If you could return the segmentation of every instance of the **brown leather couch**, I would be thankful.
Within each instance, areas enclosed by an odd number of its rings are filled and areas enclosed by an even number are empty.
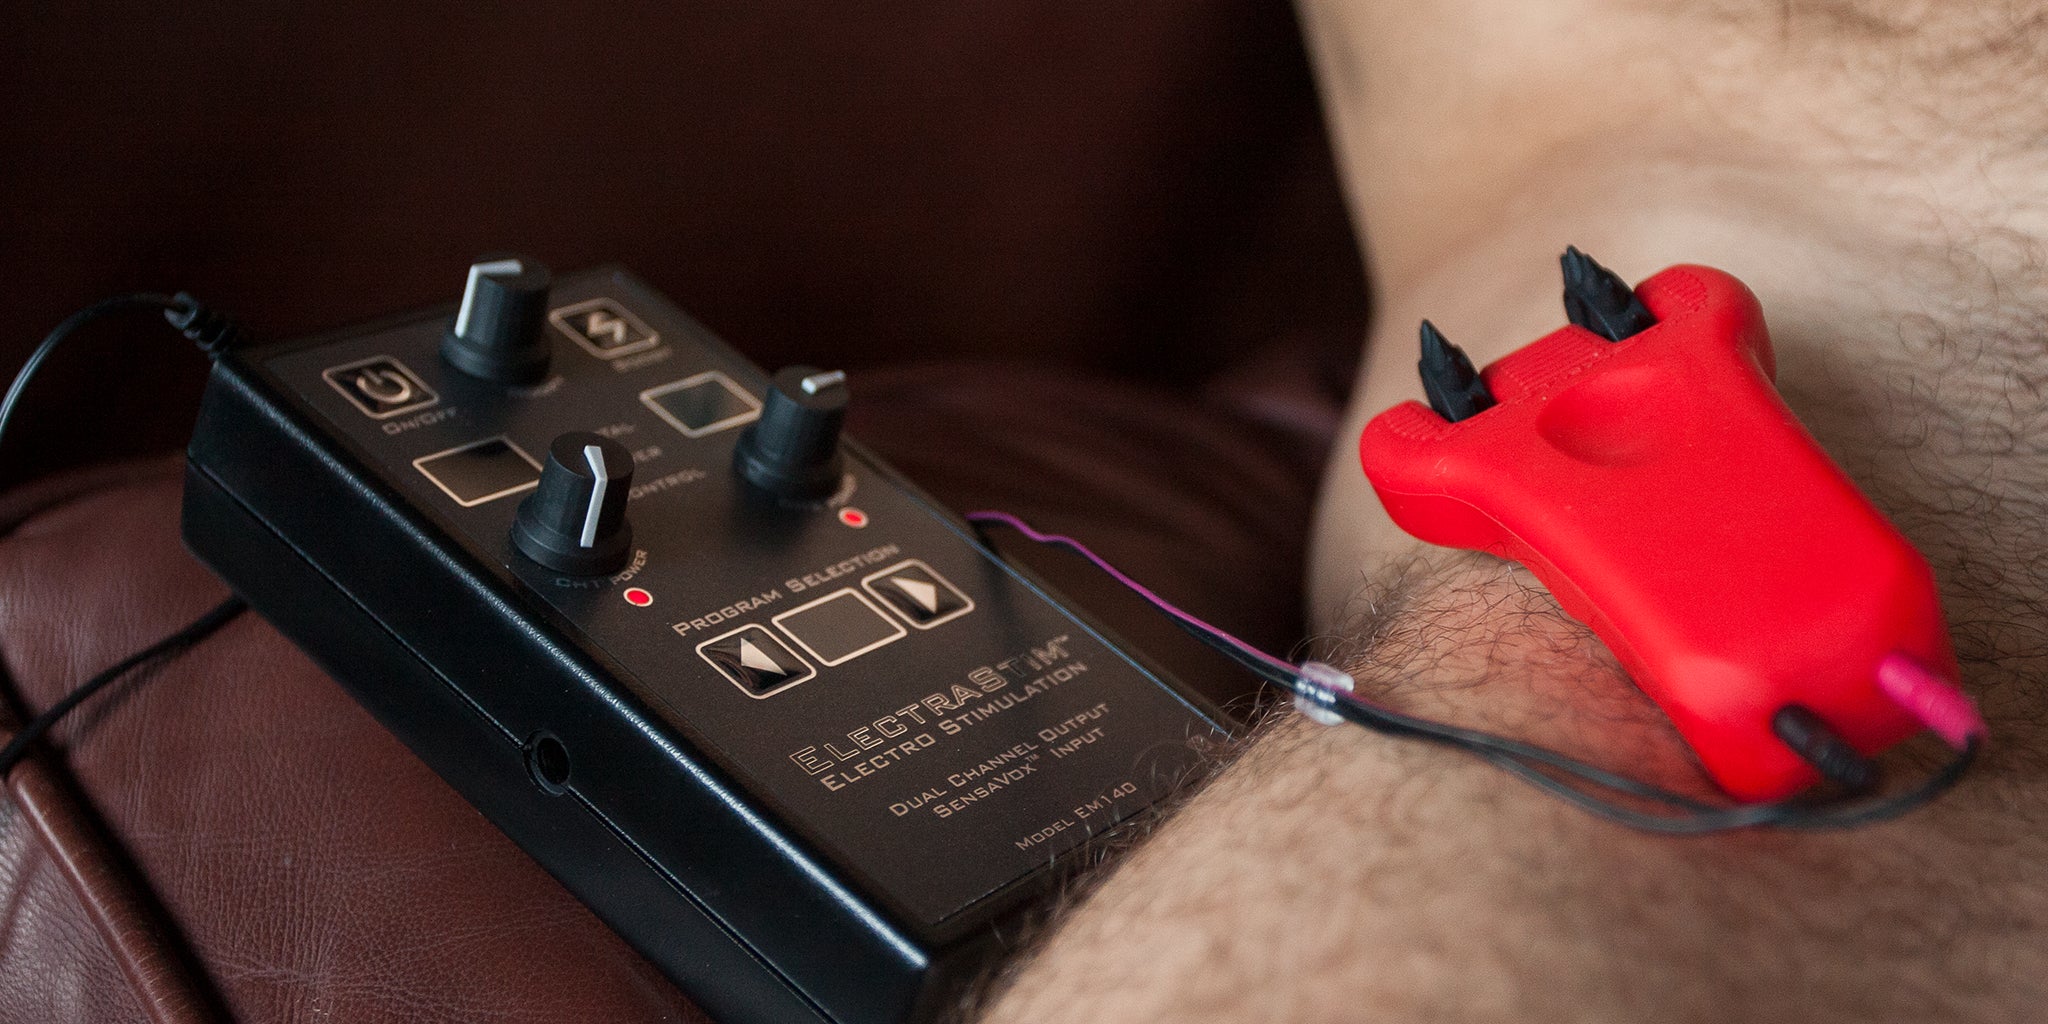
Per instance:
[[[18,301],[0,309],[0,344],[15,361],[42,330],[97,294],[142,286],[188,287],[274,338],[445,298],[471,255],[509,244],[566,267],[612,259],[634,268],[761,362],[834,361],[856,370],[855,432],[949,505],[1002,507],[1087,538],[1177,601],[1277,650],[1300,640],[1299,577],[1307,514],[1364,314],[1356,265],[1289,10],[1278,4],[1160,2],[1117,7],[755,4],[685,8],[273,9],[233,4],[155,16],[90,4],[39,13],[0,44],[0,122],[28,141],[0,165],[0,244]],[[177,661],[124,683],[75,714],[11,779],[0,834],[0,1021],[697,1020],[696,1010],[260,620],[249,615]],[[0,650],[13,681],[6,714],[17,722],[79,681],[192,618],[226,591],[178,545],[176,458],[195,401],[202,361],[153,324],[92,331],[59,357],[0,453],[14,488],[0,504]],[[1114,588],[1055,552],[1016,553],[1219,700],[1250,701],[1252,689]]]

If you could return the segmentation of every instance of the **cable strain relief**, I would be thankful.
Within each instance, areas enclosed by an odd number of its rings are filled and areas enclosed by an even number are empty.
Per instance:
[[[204,304],[188,293],[180,292],[173,297],[174,305],[164,311],[165,319],[211,358],[217,358],[228,350],[238,347],[246,341],[246,331],[237,321]]]
[[[1771,722],[1774,734],[1825,778],[1851,791],[1867,790],[1876,784],[1878,776],[1875,764],[1861,754],[1814,712],[1798,704],[1788,704],[1778,710]]]
[[[1303,685],[1294,692],[1293,703],[1298,712],[1312,721],[1328,726],[1338,725],[1346,720],[1334,709],[1337,692],[1352,693],[1356,688],[1354,679],[1351,675],[1325,663],[1309,660],[1298,667],[1297,676]]]

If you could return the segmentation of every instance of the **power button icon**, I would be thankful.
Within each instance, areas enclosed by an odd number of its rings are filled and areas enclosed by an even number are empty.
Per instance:
[[[378,356],[326,369],[322,373],[323,378],[362,412],[376,420],[435,405],[439,397],[414,373],[400,361],[390,356]]]

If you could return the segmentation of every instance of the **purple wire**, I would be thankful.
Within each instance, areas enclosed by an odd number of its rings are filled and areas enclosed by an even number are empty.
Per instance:
[[[1128,575],[1072,537],[1041,532],[1013,514],[994,510],[967,512],[964,518],[973,523],[997,523],[1010,527],[1034,542],[1064,546],[1076,552],[1121,584],[1164,613],[1219,640],[1291,677],[1299,677],[1300,668],[1252,645],[1176,606]]]

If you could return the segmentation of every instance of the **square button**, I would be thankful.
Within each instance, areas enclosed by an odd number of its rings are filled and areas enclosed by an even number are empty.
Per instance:
[[[862,587],[917,629],[928,629],[966,614],[975,608],[972,600],[922,561],[910,559],[862,579]]]
[[[539,463],[503,436],[498,436],[415,459],[413,465],[453,500],[463,507],[471,507],[537,486],[541,470]]]
[[[382,355],[322,370],[322,377],[362,412],[374,419],[383,419],[434,405],[438,402],[438,395],[397,358]]]
[[[760,402],[721,372],[711,371],[647,390],[640,395],[641,401],[686,436],[696,438],[751,422],[759,416]]]
[[[600,297],[550,311],[549,319],[556,327],[590,353],[600,358],[611,359],[652,348],[659,342],[659,335],[629,310],[613,299]]]
[[[850,588],[845,588],[773,617],[772,622],[823,665],[835,666],[899,639],[908,633],[903,627],[888,617],[865,596]]]
[[[750,624],[703,642],[696,647],[699,655],[722,675],[752,697],[763,698],[790,688],[815,676],[816,670],[794,653],[768,629],[760,625]]]

